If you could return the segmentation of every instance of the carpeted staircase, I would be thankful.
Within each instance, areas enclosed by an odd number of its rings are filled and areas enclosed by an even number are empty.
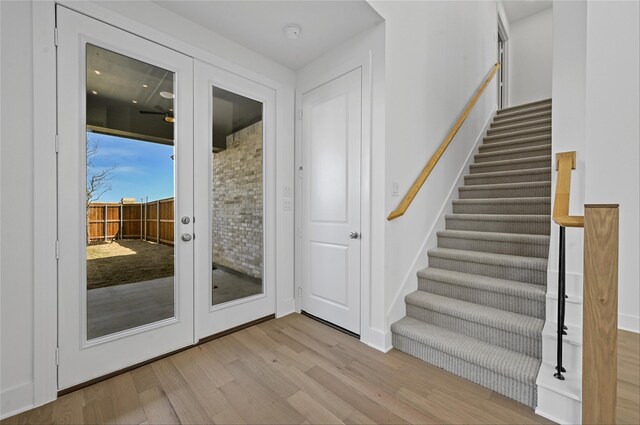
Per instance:
[[[446,216],[446,229],[438,232],[438,247],[428,252],[429,267],[418,272],[418,290],[406,296],[406,317],[392,324],[393,347],[535,408],[537,399],[536,378],[541,364],[550,224],[551,166],[551,99],[499,110],[459,192],[459,199],[453,202],[453,213]]]

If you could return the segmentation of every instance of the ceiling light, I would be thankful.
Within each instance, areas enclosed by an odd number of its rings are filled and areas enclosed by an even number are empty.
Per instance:
[[[98,70],[94,70],[95,74],[99,75],[102,73]]]
[[[148,88],[148,85],[146,84],[142,84],[142,87],[147,88]]]
[[[173,109],[171,108],[170,107],[169,111],[173,112]]]
[[[287,24],[283,29],[284,32],[287,38],[294,39],[298,39],[300,36],[301,32],[301,28],[298,24],[290,23],[292,24]]]
[[[138,103],[137,100],[132,100],[132,103],[137,104]]]
[[[173,93],[165,91],[162,91],[159,93],[161,97],[168,99],[174,99],[175,97],[175,95]]]
[[[99,93],[97,91],[93,90],[91,90],[91,92],[93,95],[97,95]]]

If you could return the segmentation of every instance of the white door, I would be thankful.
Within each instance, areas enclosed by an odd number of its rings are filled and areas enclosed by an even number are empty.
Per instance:
[[[302,286],[301,309],[306,312],[336,325],[356,334],[360,334],[360,271],[361,255],[360,236],[361,140],[362,128],[361,69],[358,68],[302,95],[302,191]]]
[[[59,388],[63,389],[118,370],[193,343],[193,179],[193,62],[191,58],[65,8],[58,6],[58,115],[59,139],[58,172],[59,289]]]
[[[275,91],[252,80],[206,63],[195,60],[195,156],[194,171],[196,176],[195,227],[196,239],[195,278],[196,338],[200,339],[275,314]]]

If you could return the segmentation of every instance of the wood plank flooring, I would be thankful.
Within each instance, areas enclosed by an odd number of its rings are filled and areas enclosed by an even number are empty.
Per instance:
[[[301,315],[294,314],[272,320],[215,340],[66,395],[51,403],[5,420],[2,424],[289,424],[453,423],[492,424],[550,423],[525,406],[396,350],[383,354],[342,333]],[[621,336],[620,381],[618,415],[628,423],[638,423],[638,341],[636,333]]]

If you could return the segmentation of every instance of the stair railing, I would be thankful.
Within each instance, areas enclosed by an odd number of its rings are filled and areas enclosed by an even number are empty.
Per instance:
[[[555,223],[559,225],[559,249],[558,272],[558,297],[557,320],[557,362],[554,377],[560,380],[565,380],[563,373],[567,372],[563,365],[563,336],[567,334],[568,328],[565,324],[566,296],[566,227],[584,227],[584,217],[580,216],[569,216],[569,210],[571,179],[571,171],[576,168],[576,151],[559,153],[556,156],[557,179],[553,213],[553,219]]]
[[[457,133],[477,102],[480,97],[499,69],[502,63],[496,63],[492,68],[484,81],[475,93],[465,108],[462,114],[431,158],[424,167],[422,171],[404,197],[397,208],[388,215],[387,220],[390,221],[404,215],[419,191]]]
[[[585,206],[585,216],[569,216],[569,210],[571,171],[576,168],[576,152],[565,152],[556,154],[557,168],[557,181],[553,212],[553,220],[560,226],[559,243],[558,306],[557,319],[557,361],[555,377],[560,380],[564,380],[565,369],[562,362],[563,335],[567,334],[568,329],[565,325],[566,291],[566,269],[565,265],[566,247],[565,227],[584,228],[583,283],[583,296],[582,409],[582,422],[586,424],[596,424],[615,423],[616,417],[617,392],[618,270],[619,212],[616,204],[602,205],[590,204]]]

